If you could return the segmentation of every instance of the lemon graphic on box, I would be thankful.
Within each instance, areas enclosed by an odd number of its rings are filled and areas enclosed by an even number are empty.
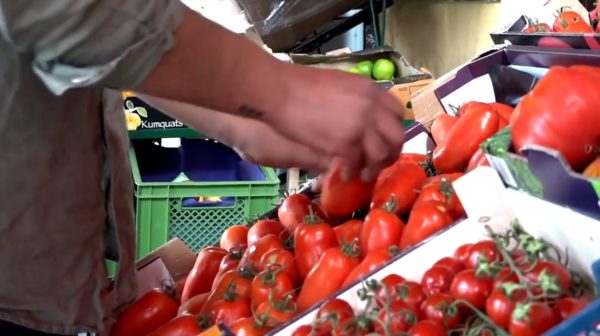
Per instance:
[[[146,109],[142,107],[135,107],[132,101],[126,99],[125,104],[125,108],[124,108],[126,124],[128,131],[132,131],[136,130],[141,126],[142,122],[142,117],[146,119],[148,115]]]

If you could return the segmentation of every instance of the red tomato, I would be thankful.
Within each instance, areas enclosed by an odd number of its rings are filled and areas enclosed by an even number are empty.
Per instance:
[[[558,16],[556,16],[553,26],[553,31],[561,33],[592,33],[593,29],[582,17],[579,13],[571,10],[565,10],[567,7],[563,7],[559,12]]]
[[[525,33],[534,33],[547,32],[551,32],[553,31],[551,27],[548,24],[544,23],[533,23],[535,24],[530,23],[523,31]]]
[[[240,268],[248,268],[254,271],[258,270],[258,264],[261,258],[267,253],[272,250],[276,249],[280,249],[284,248],[282,240],[276,235],[272,234],[268,234],[260,238],[253,244],[248,247],[245,252],[239,264]]]
[[[469,161],[466,172],[469,172],[479,167],[484,166],[490,166],[490,164],[485,155],[485,154],[481,148],[479,148],[473,155]]]
[[[313,334],[313,330],[312,326],[308,325],[304,325],[299,327],[295,330],[294,331],[291,336],[312,336]]]
[[[269,234],[273,234],[278,237],[282,240],[285,241],[289,236],[283,225],[279,221],[275,220],[268,220],[259,220],[254,223],[248,231],[247,240],[249,246],[254,244],[258,239],[265,236]]]
[[[310,212],[309,207],[314,211],[315,215],[324,220],[326,220],[325,214],[320,207],[312,202],[309,197],[303,194],[294,194],[287,197],[282,203],[278,209],[278,217],[282,224],[289,232],[293,233],[298,225],[303,222],[306,216],[308,216]]]
[[[495,102],[488,105],[490,105],[495,109],[499,116],[507,122],[510,121],[514,108],[508,105],[501,103]]]
[[[388,248],[384,248],[377,250],[373,251],[366,255],[366,257],[361,261],[359,265],[352,270],[348,275],[344,281],[343,288],[347,286],[373,271],[392,259],[393,255]]]
[[[422,303],[421,308],[425,319],[431,320],[439,323],[450,329],[456,327],[464,320],[460,309],[456,306],[452,306],[455,300],[450,295],[442,293],[434,294],[429,297]]]
[[[455,124],[458,120],[458,118],[450,115],[446,113],[441,113],[433,122],[431,126],[431,132],[434,142],[439,145],[445,142],[449,133],[451,129]]]
[[[386,329],[393,335],[407,331],[418,322],[418,315],[412,307],[401,301],[393,301],[389,307],[389,312],[385,309],[381,309],[377,315],[377,318],[374,322],[375,332],[380,335],[387,335]]]
[[[280,300],[269,300],[264,302],[257,308],[256,313],[257,316],[265,317],[265,326],[274,328],[291,320],[297,312],[297,308],[291,296],[285,298]]]
[[[478,265],[480,260],[484,260],[490,263],[498,261],[502,259],[495,242],[490,240],[484,240],[486,241],[481,241],[474,244],[469,248],[468,257],[465,263],[465,267],[475,269]]]
[[[571,276],[566,267],[558,263],[549,261],[538,261],[531,270],[529,270],[525,276],[528,280],[534,283],[548,285],[548,288],[540,288],[539,287],[534,290],[534,294],[541,294],[544,289],[546,289],[546,292],[555,295],[560,295],[565,294],[571,289]],[[544,281],[543,277],[547,279],[548,281]],[[551,283],[553,279],[555,283]]]
[[[396,300],[397,293],[397,289],[400,285],[406,281],[403,277],[395,274],[391,274],[380,280],[381,287],[377,290],[376,297],[377,302],[379,306],[383,306],[387,300]]]
[[[491,321],[507,331],[512,314],[516,306],[517,302],[521,302],[526,298],[526,294],[518,291],[514,291],[511,293],[511,297],[507,296],[504,290],[500,289],[496,289],[488,298],[486,301],[485,310]]]
[[[462,271],[456,275],[451,285],[451,294],[454,298],[466,301],[470,303],[478,309],[485,309],[486,301],[492,291],[492,280],[489,278],[478,278],[474,269],[468,269]]]
[[[418,312],[422,303],[426,298],[426,296],[421,285],[415,282],[411,281],[405,281],[394,288],[396,292],[393,292],[391,298],[396,300],[403,301],[411,307]],[[385,301],[379,301],[378,299],[378,304],[382,307],[385,303]]]
[[[410,336],[447,336],[446,329],[440,324],[434,321],[428,320],[423,320],[414,325],[409,331],[408,334]]]
[[[230,328],[229,328],[234,335],[239,336],[263,336],[268,334],[272,329],[268,327],[258,325],[253,317],[249,317],[247,318],[243,318],[232,324]]]
[[[191,298],[180,306],[178,310],[178,316],[185,315],[191,315],[196,316],[202,314],[202,308],[206,302],[210,293],[208,292],[201,294],[197,295]]]
[[[213,310],[213,307],[217,301],[221,300],[230,289],[233,288],[237,296],[248,298],[250,297],[251,287],[251,282],[253,277],[253,273],[245,270],[237,271],[239,270],[233,270],[224,274],[221,280],[211,292],[202,310],[203,315],[209,313]]]
[[[244,225],[233,225],[235,226],[228,227],[223,233],[220,240],[220,247],[225,250],[228,251],[233,248],[238,248],[248,245],[247,238],[249,228]]]
[[[464,264],[466,264],[469,254],[469,250],[472,245],[473,244],[463,244],[455,250],[453,257],[458,260],[462,262]]]
[[[359,240],[361,253],[364,257],[371,252],[381,249],[387,249],[398,244],[402,235],[405,225],[393,212],[391,209],[371,209],[367,215],[364,223],[362,227]]]
[[[194,316],[187,315],[185,316],[180,316],[171,320],[153,332],[147,336],[196,336],[204,330],[199,324],[197,320]]]
[[[309,218],[297,227],[294,237],[294,245],[296,261],[301,278],[304,279],[316,264],[323,253],[330,248],[338,246],[336,235],[332,227],[328,224],[316,218]]]
[[[195,263],[185,282],[181,298],[181,302],[184,303],[193,296],[207,292],[211,290],[212,283],[218,273],[220,264],[223,259],[227,254],[227,251],[221,248],[211,246],[203,249],[196,258]]]
[[[246,297],[239,297],[233,292],[231,296],[225,295],[222,300],[216,302],[213,306],[211,314],[211,323],[214,324],[222,323],[228,327],[242,318],[252,317],[252,312],[250,299]]]
[[[331,333],[333,330],[338,328],[341,322],[350,319],[354,319],[355,315],[351,306],[346,301],[335,298],[329,300],[322,305],[317,312],[315,326],[317,333]]]
[[[351,244],[354,240],[359,239],[361,230],[363,225],[362,221],[357,219],[353,219],[344,223],[333,228],[338,241],[339,245]]]
[[[261,272],[267,269],[270,265],[278,265],[282,267],[282,271],[287,274],[294,287],[300,285],[300,278],[298,268],[295,257],[293,253],[285,249],[274,249],[264,254],[260,260],[258,269],[260,273]]]
[[[425,170],[420,166],[412,162],[400,162],[395,168],[394,172],[382,183],[380,187],[374,190],[373,195],[373,199],[371,203],[371,209],[379,209],[385,207],[399,215],[403,215],[409,212],[414,203],[417,198],[420,187],[424,183],[427,178]],[[393,207],[388,205],[393,196]]]
[[[288,274],[282,271],[281,266],[273,265],[256,275],[251,284],[251,292],[250,296],[253,308],[256,309],[262,303],[271,299],[277,300],[282,298],[287,295],[293,295],[295,287],[289,278]]]
[[[464,263],[459,260],[455,258],[449,257],[444,257],[436,262],[433,266],[442,266],[447,268],[455,274],[456,274],[465,269],[465,267]]]
[[[507,283],[518,284],[519,282],[518,276],[508,267],[503,267],[494,278],[493,287],[495,289]]]
[[[147,335],[172,319],[177,315],[178,306],[175,300],[160,290],[155,290],[147,293],[133,303],[120,314],[110,333],[111,336],[138,336]]]
[[[218,272],[217,273],[211,287],[213,290],[220,281],[225,273],[232,270],[236,270],[238,268],[239,264],[244,252],[244,248],[231,248],[228,253],[221,261]]]
[[[426,271],[423,276],[421,281],[421,285],[426,295],[430,296],[434,294],[443,293],[449,292],[451,284],[455,274],[449,268],[442,266],[434,266]]]
[[[477,150],[481,143],[498,131],[499,127],[499,116],[493,108],[486,104],[488,108],[475,109],[471,111],[467,111],[464,116],[460,117],[448,134],[445,142],[435,148],[433,154],[433,162],[434,166],[438,172],[443,173],[463,172],[467,166],[470,159]]]
[[[424,203],[411,211],[409,219],[400,240],[400,249],[403,250],[410,246],[415,245],[428,238],[441,230],[448,227],[453,223],[453,219],[442,206],[432,203]]]
[[[473,101],[469,101],[471,102],[467,102],[460,106],[457,115],[459,118],[462,117],[468,113],[470,113],[474,111],[482,111],[480,110],[486,111],[490,109],[490,104],[481,102]]]
[[[512,336],[535,336],[540,335],[554,326],[559,322],[551,308],[546,304],[537,302],[533,302],[528,304],[517,303],[512,315],[509,325],[509,331]]]
[[[600,97],[597,93],[600,75],[598,68],[589,66],[573,66],[569,67],[553,66],[539,81],[532,90],[521,101],[517,106],[512,116],[510,133],[516,150],[521,151],[525,146],[536,145],[556,150],[560,153],[574,170],[579,171],[596,158],[596,150],[600,145],[599,127],[596,122],[598,108],[600,104]],[[576,87],[585,89],[572,90]],[[555,118],[559,113],[562,118]]]
[[[306,278],[298,296],[297,304],[299,313],[309,308],[316,303],[331,295],[340,289],[345,279],[352,270],[359,264],[358,259],[354,255],[345,253],[338,247],[333,247],[324,252],[317,263],[309,273]]]
[[[553,308],[557,315],[562,320],[566,320],[573,316],[583,309],[589,305],[590,301],[584,298],[565,297],[559,299],[555,304]]]
[[[434,182],[426,183],[421,190],[415,203],[415,207],[424,203],[440,202],[446,205],[449,209],[449,213],[453,218],[457,219],[465,215],[462,205],[452,185],[452,180],[443,177],[441,180],[433,180]]]
[[[342,181],[340,166],[338,166],[331,170],[323,177],[321,197],[320,198],[322,207],[326,214],[335,217],[345,217],[350,215],[354,212],[368,205],[372,195],[373,187],[375,182],[365,182],[357,177],[347,181]]]
[[[183,289],[187,280],[187,274],[185,277],[180,279],[175,282],[174,286],[175,294],[175,298],[176,302],[181,303],[181,299],[183,291]]]

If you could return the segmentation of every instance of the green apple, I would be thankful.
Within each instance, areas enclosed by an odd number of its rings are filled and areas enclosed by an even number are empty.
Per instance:
[[[373,62],[369,60],[365,60],[360,62],[355,66],[360,72],[363,75],[370,78],[372,74],[374,64]]]
[[[390,80],[394,78],[395,71],[395,67],[394,63],[387,59],[379,59],[374,63],[372,74],[374,79],[379,80]]]

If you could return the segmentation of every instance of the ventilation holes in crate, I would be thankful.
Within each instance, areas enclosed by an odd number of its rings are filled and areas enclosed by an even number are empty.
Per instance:
[[[246,200],[238,199],[235,207],[229,208],[218,208],[212,209],[208,208],[198,209],[189,209],[181,210],[181,200],[172,200],[170,210],[170,222],[169,235],[171,238],[178,237],[184,241],[187,245],[195,251],[197,251],[206,246],[211,245],[219,241],[222,233],[227,227],[237,224],[246,223],[245,214],[245,206]]]

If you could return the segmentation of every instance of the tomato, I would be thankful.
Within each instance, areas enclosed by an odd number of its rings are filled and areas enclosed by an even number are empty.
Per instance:
[[[428,320],[423,320],[414,325],[408,332],[408,336],[447,336],[446,329],[440,324],[434,321]]]
[[[256,311],[256,315],[259,316],[264,317],[265,321],[265,325],[268,327],[276,327],[291,320],[297,312],[297,307],[295,304],[291,295],[289,295],[279,300],[269,300],[264,302],[258,307]]]
[[[374,322],[375,332],[380,335],[385,335],[389,332],[393,335],[407,331],[418,322],[418,316],[414,309],[404,302],[400,301],[393,301],[389,306],[389,311],[385,308],[380,310],[375,321]],[[387,328],[388,332],[385,332]]]
[[[443,266],[434,266],[426,271],[423,276],[421,280],[421,285],[426,295],[430,296],[434,294],[443,293],[449,292],[452,281],[455,274],[448,268]]]
[[[279,248],[280,249],[274,249],[270,251],[263,255],[259,262],[258,267],[259,272],[266,270],[269,265],[277,265],[281,266],[283,272],[287,273],[288,277],[294,286],[295,287],[300,285],[300,278],[298,268],[294,254],[288,250]]]
[[[446,113],[441,113],[433,122],[431,126],[431,132],[434,142],[439,145],[445,142],[449,133],[451,129],[455,124],[458,120],[458,118],[450,115]]]
[[[265,326],[260,326],[253,317],[246,317],[248,318],[243,318],[232,324],[229,328],[233,335],[240,336],[263,336],[267,334],[273,329]]]
[[[456,306],[452,306],[455,301],[453,297],[447,294],[442,293],[438,293],[430,296],[422,303],[421,308],[425,319],[431,320],[439,323],[449,329],[456,327],[464,320],[460,309]]]
[[[401,153],[400,156],[399,161],[402,162],[412,162],[422,166],[427,164],[430,158],[427,154],[411,153]]]
[[[333,228],[339,244],[341,245],[348,244],[352,243],[354,240],[359,239],[360,234],[363,224],[361,220],[356,219],[352,219],[344,223]]]
[[[516,150],[521,151],[525,146],[536,145],[553,149],[560,152],[573,169],[579,171],[595,159],[597,150],[600,145],[600,129],[597,124],[597,111],[600,106],[600,97],[597,93],[600,77],[600,71],[597,67],[583,66],[574,66],[568,67],[554,66],[539,81],[533,89],[518,104],[512,117],[510,133]],[[572,90],[576,87],[585,89]],[[560,118],[555,117],[560,114]]]
[[[175,282],[174,286],[175,294],[175,298],[176,302],[181,303],[181,298],[183,291],[183,289],[187,280],[187,274],[185,277],[180,279]]]
[[[469,250],[472,245],[473,244],[463,244],[456,249],[453,255],[454,258],[460,261],[464,264],[466,264],[469,254]]]
[[[247,240],[249,246],[254,244],[258,239],[265,236],[269,234],[273,234],[279,238],[284,241],[290,236],[280,221],[274,220],[264,220],[259,220],[254,223],[248,231]]]
[[[495,289],[501,286],[506,283],[517,284],[520,282],[518,276],[508,267],[503,267],[496,275],[494,278],[493,287]]]
[[[327,301],[319,308],[317,312],[315,326],[317,333],[331,333],[333,330],[338,328],[342,322],[355,317],[354,311],[347,301],[335,298]]]
[[[207,292],[202,294],[197,295],[191,298],[180,306],[178,310],[178,316],[185,315],[191,315],[196,316],[202,314],[202,308],[206,302],[210,293]]]
[[[467,166],[467,172],[469,172],[479,167],[484,166],[490,166],[490,164],[485,155],[485,154],[481,148],[479,148],[473,155],[469,161],[468,165]]]
[[[439,205],[432,203],[424,203],[412,210],[410,216],[400,240],[399,248],[403,250],[410,246],[417,244],[451,225],[454,221],[445,208]]]
[[[321,197],[320,198],[322,207],[326,214],[335,217],[345,217],[350,215],[354,212],[368,205],[372,194],[375,182],[364,182],[359,177],[355,177],[347,181],[343,181],[341,175],[341,168],[338,166],[331,170],[323,177]]]
[[[554,314],[553,310],[546,304],[538,302],[534,302],[526,304],[517,303],[510,320],[509,329],[510,334],[514,336],[535,336],[540,335],[554,326],[559,322]]]
[[[404,230],[405,225],[403,221],[394,214],[393,209],[393,204],[390,208],[382,209],[374,209],[370,210],[366,217],[360,233],[360,250],[362,255],[366,257],[370,252],[381,249],[387,249],[398,244]]]
[[[391,294],[391,299],[396,300],[403,301],[411,307],[416,311],[419,310],[422,303],[426,298],[426,296],[421,285],[415,282],[411,281],[404,281],[404,282],[396,286],[395,287]],[[382,307],[385,303],[385,301],[378,300],[378,305]]]
[[[403,277],[396,274],[391,274],[380,280],[381,287],[377,289],[376,295],[376,299],[379,306],[381,306],[387,302],[388,298],[391,300],[395,300],[397,295],[397,289],[400,285],[406,281]]]
[[[364,259],[360,263],[360,264],[351,271],[346,278],[343,283],[343,287],[347,286],[373,271],[392,259],[393,254],[388,248],[384,248],[373,251],[366,255]]]
[[[548,24],[544,23],[531,23],[522,31],[525,33],[534,33],[551,32],[553,31],[551,27]]]
[[[379,190],[387,178],[395,174],[399,167],[401,167],[407,163],[413,163],[425,170],[427,170],[431,164],[429,155],[424,154],[408,153],[402,153],[397,161],[393,164],[386,168],[382,170],[377,178],[374,190]]]
[[[345,279],[352,270],[359,264],[357,256],[351,252],[338,247],[333,247],[324,252],[317,263],[308,274],[300,291],[297,302],[299,312],[302,312],[309,308],[316,303],[331,295],[340,289]]]
[[[291,336],[312,336],[313,334],[313,330],[312,326],[308,325],[304,325],[299,327],[295,330],[294,331]]]
[[[496,324],[507,331],[509,324],[513,312],[516,306],[517,302],[521,302],[526,298],[526,294],[521,291],[512,291],[510,298],[503,289],[496,289],[488,298],[486,301],[485,310],[489,318]]]
[[[247,238],[249,228],[244,225],[233,225],[235,226],[228,227],[223,233],[220,240],[220,247],[228,251],[233,248],[237,248],[248,245]]]
[[[582,173],[583,176],[593,178],[599,179],[600,177],[600,157],[597,157],[593,162],[588,165]]]
[[[182,293],[181,302],[184,303],[193,296],[207,292],[211,289],[212,283],[218,272],[221,261],[227,255],[227,251],[221,248],[210,246],[201,250],[196,258],[195,263],[186,280]]]
[[[317,216],[325,221],[327,219],[322,209],[311,201],[309,197],[303,194],[293,194],[284,199],[284,200],[278,209],[278,217],[284,227],[291,233],[295,232],[296,227],[310,214],[309,206]]]
[[[477,277],[474,269],[466,269],[457,274],[453,280],[451,286],[451,294],[454,298],[466,301],[470,303],[478,309],[485,309],[486,301],[492,291],[492,285],[493,283],[491,279],[486,277]]]
[[[167,323],[163,325],[152,333],[148,334],[148,336],[196,336],[206,328],[201,327],[195,317],[188,315],[180,316],[171,320]]]
[[[396,214],[401,215],[408,213],[417,198],[420,187],[427,178],[425,170],[419,165],[412,162],[400,162],[395,168],[394,172],[382,183],[380,187],[374,190],[373,195],[373,199],[371,203],[371,209],[379,209],[387,206],[393,196],[393,207],[390,207]]]
[[[556,262],[548,261],[537,261],[533,267],[533,268],[525,266],[522,267],[527,270],[525,277],[530,281],[540,286],[534,289],[534,294],[541,294],[542,292],[556,296],[565,294],[571,289],[571,275],[566,267]]]
[[[580,14],[574,11],[568,10],[564,10],[568,7],[562,7],[558,15],[555,19],[553,26],[553,31],[561,33],[593,33],[593,28],[582,18]]]
[[[460,106],[457,115],[460,118],[471,112],[476,111],[482,111],[480,110],[486,111],[490,109],[491,108],[490,104],[476,101],[469,101]]]
[[[464,263],[459,260],[455,258],[449,257],[444,257],[436,262],[433,266],[442,266],[447,268],[455,274],[456,274],[465,269],[465,267]]]
[[[557,315],[562,320],[566,320],[572,317],[580,311],[589,305],[590,301],[583,298],[565,297],[561,298],[555,303],[553,308]]]
[[[495,242],[490,240],[484,240],[474,244],[469,248],[468,257],[464,264],[468,268],[476,269],[481,259],[490,263],[498,261],[502,259],[500,252],[499,252]]]
[[[175,317],[176,317],[178,308],[177,302],[170,296],[159,290],[154,290],[145,294],[129,306],[119,315],[116,323],[113,327],[110,333],[111,336],[138,336],[146,335],[155,330]]]
[[[268,234],[260,238],[253,244],[248,247],[244,253],[240,262],[239,266],[242,268],[248,268],[254,271],[256,271],[258,267],[258,263],[263,256],[270,251],[276,249],[280,249],[284,248],[282,240],[276,235],[272,234]]]
[[[514,108],[511,106],[501,103],[496,102],[488,104],[491,106],[491,107],[495,109],[495,110],[501,118],[507,122],[510,121]]]
[[[251,284],[251,292],[250,296],[253,308],[255,309],[264,302],[269,300],[280,299],[285,296],[293,294],[295,288],[287,273],[283,272],[282,267],[278,265],[272,265],[266,269],[257,275],[256,275]]]
[[[438,180],[428,180],[421,190],[415,203],[415,207],[424,203],[431,203],[432,201],[436,201],[446,204],[449,210],[449,213],[452,217],[457,219],[465,215],[462,205],[452,185],[452,180],[445,178]]]
[[[235,294],[235,289],[233,289],[230,296],[229,292],[224,296],[222,300],[217,301],[213,306],[211,314],[211,324],[216,324],[221,323],[229,327],[232,324],[243,318],[252,317],[252,312],[250,299],[246,297],[241,297]]]
[[[465,170],[470,159],[477,150],[482,142],[496,133],[499,128],[499,117],[495,110],[488,105],[487,108],[476,109],[471,111],[467,111],[464,116],[460,117],[448,134],[445,142],[437,146],[433,152],[433,165],[438,172],[443,173],[461,172]]]
[[[211,312],[215,303],[223,298],[228,291],[232,288],[234,289],[237,296],[249,298],[251,293],[251,282],[253,277],[253,273],[247,270],[233,270],[224,274],[221,280],[211,292],[202,310],[202,314],[206,314]]]
[[[294,237],[294,246],[296,261],[301,278],[304,279],[319,260],[321,256],[327,249],[338,246],[337,238],[333,229],[330,225],[316,218],[309,217],[297,227]]]
[[[238,248],[233,248],[229,250],[228,254],[222,259],[217,273],[211,287],[213,290],[220,281],[225,273],[232,270],[236,270],[238,268],[239,264],[244,252],[244,248],[236,247]]]

